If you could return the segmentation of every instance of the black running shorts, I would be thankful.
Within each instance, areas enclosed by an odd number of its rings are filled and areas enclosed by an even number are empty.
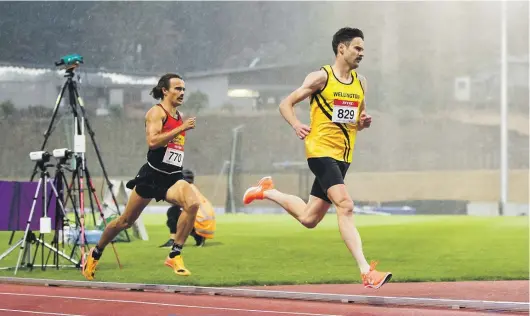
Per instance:
[[[169,188],[178,181],[183,179],[183,176],[181,172],[170,174],[160,172],[153,169],[146,163],[140,169],[136,177],[133,179],[127,182],[126,187],[132,190],[134,188],[136,189],[136,193],[141,197],[146,199],[155,198],[157,202],[166,198],[166,194]]]
[[[350,164],[343,161],[339,161],[329,157],[321,157],[317,158],[308,158],[308,164],[310,169],[315,176],[315,179],[310,194],[326,201],[331,204],[332,203],[327,194],[328,189],[333,186],[339,184],[344,184],[344,179]]]

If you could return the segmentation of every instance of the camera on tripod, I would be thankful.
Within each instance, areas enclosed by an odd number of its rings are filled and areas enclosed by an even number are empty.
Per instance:
[[[59,268],[59,255],[79,268],[85,263],[82,249],[79,261],[73,259],[76,247],[85,249],[88,245],[84,231],[85,198],[84,191],[89,191],[88,195],[94,223],[96,223],[94,212],[93,197],[97,205],[102,221],[106,224],[105,217],[98,198],[86,162],[86,145],[84,129],[86,127],[90,136],[106,182],[114,203],[116,212],[121,216],[120,209],[113,189],[113,185],[108,177],[103,161],[94,137],[94,133],[87,117],[82,99],[77,88],[81,76],[77,75],[76,81],[75,69],[85,62],[80,54],[72,54],[61,57],[55,65],[65,70],[64,76],[66,80],[61,88],[47,129],[44,134],[45,138],[40,151],[36,151],[29,154],[30,158],[35,164],[30,180],[32,182],[37,174],[40,174],[23,238],[22,238],[6,252],[0,255],[0,261],[20,245],[20,251],[15,270],[15,276],[21,264],[23,255],[29,267],[33,267],[37,253],[36,249],[32,262],[28,240],[37,240],[37,246],[45,247],[54,252],[54,263],[57,269]],[[51,153],[43,151],[54,128],[54,123],[65,96],[68,96],[68,103],[73,115],[74,129],[73,150],[65,148],[56,149]],[[67,201],[71,202],[76,225],[81,227],[81,232],[77,237],[80,242],[74,241],[74,247],[69,256],[59,250],[59,231],[64,225],[64,219],[67,218],[63,202],[66,194]],[[39,194],[41,196],[43,213],[40,224],[40,238],[27,238],[34,235],[30,228]],[[59,220],[55,224],[55,233],[51,245],[44,242],[44,234],[51,232],[51,218],[47,216],[49,203],[53,199],[60,207],[54,207],[56,216]],[[55,177],[51,180],[47,168],[55,166],[48,163],[52,154],[57,161]],[[71,171],[72,175],[70,185],[65,177],[64,170]],[[66,160],[76,157],[71,170],[67,167]],[[42,265],[43,271],[47,265],[44,261],[44,251],[42,251]],[[48,186],[52,189],[52,199],[48,200]],[[13,239],[16,230],[12,230],[9,245]],[[84,176],[88,185],[88,190],[84,188]],[[131,241],[126,229],[127,242]],[[115,250],[116,257],[121,268],[117,254]]]
[[[55,62],[55,65],[58,66],[63,66],[63,65],[68,68],[68,67],[80,65],[78,64],[83,63],[83,58],[81,55],[77,54],[72,54],[68,55],[62,56],[59,62]]]
[[[66,160],[72,157],[73,153],[72,151],[71,151],[67,148],[62,148],[58,149],[54,149],[52,153],[54,157],[58,159],[62,159]]]
[[[37,151],[33,152],[30,152],[29,156],[32,161],[43,162],[45,163],[49,161],[51,156],[51,154],[45,151]]]

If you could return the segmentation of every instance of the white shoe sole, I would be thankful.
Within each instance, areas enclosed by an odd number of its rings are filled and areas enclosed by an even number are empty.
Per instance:
[[[366,285],[365,288],[379,289],[381,287],[385,284],[389,282],[390,281],[392,277],[392,273],[387,273],[385,276],[384,280],[379,284],[377,286],[371,285]]]

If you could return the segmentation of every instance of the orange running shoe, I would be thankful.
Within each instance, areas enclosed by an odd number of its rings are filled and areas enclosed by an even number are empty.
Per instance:
[[[184,265],[182,255],[178,255],[173,258],[167,257],[164,264],[169,267],[173,269],[174,273],[181,276],[187,276],[191,275],[191,273]]]
[[[250,203],[256,199],[261,200],[263,199],[263,193],[268,190],[274,189],[274,185],[271,177],[269,176],[263,178],[258,182],[257,186],[251,187],[245,191],[243,198],[243,202],[245,205]]]
[[[91,248],[88,254],[85,254],[86,257],[84,263],[81,270],[83,276],[88,280],[93,280],[95,277],[96,268],[99,260],[94,259],[93,254],[95,247]]]
[[[370,265],[370,271],[367,273],[361,275],[364,287],[367,288],[371,288],[378,289],[386,283],[390,281],[392,277],[392,272],[380,272],[374,269],[378,263],[377,261],[372,261]]]

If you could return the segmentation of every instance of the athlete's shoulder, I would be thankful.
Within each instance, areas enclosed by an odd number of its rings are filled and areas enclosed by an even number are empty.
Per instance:
[[[367,82],[366,77],[362,75],[357,73],[357,78],[358,78],[360,83],[363,90],[366,90]]]
[[[326,84],[328,79],[328,75],[327,71],[322,68],[320,69],[312,72],[307,75],[305,80],[304,85],[315,88],[319,90],[321,90]]]
[[[331,64],[325,64],[327,65],[322,65],[319,70],[326,72],[324,73],[329,73],[331,70],[332,72],[331,68]]]
[[[154,105],[148,110],[145,116],[145,119],[148,120],[153,120],[161,118],[165,118],[166,114],[162,107],[158,105]]]
[[[357,77],[359,80],[359,81],[363,83],[366,82],[366,77],[364,75],[357,73]]]

